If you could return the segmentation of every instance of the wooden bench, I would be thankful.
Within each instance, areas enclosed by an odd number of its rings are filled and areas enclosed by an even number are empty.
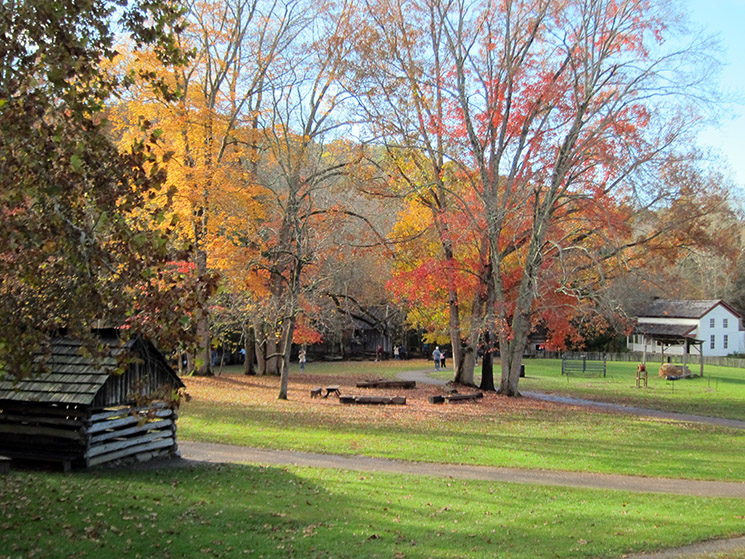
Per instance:
[[[313,398],[320,397],[322,393],[322,387],[315,387],[317,388],[312,388],[310,391],[310,397]]]
[[[416,388],[416,381],[396,380],[391,380],[379,379],[381,380],[360,382],[355,385],[359,388],[373,388],[392,389],[396,388],[401,389],[412,389]]]
[[[562,375],[570,376],[593,377],[606,377],[606,361],[592,361],[585,358],[575,359],[564,357],[562,360]]]
[[[391,397],[379,396],[358,396],[346,395],[344,396],[340,396],[340,403],[345,404],[370,405],[406,405],[406,397],[400,396]]]

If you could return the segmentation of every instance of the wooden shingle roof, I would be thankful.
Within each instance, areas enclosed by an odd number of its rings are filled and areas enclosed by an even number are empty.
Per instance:
[[[0,400],[62,404],[91,405],[98,394],[112,377],[119,364],[118,358],[124,353],[131,351],[136,342],[131,340],[122,346],[118,340],[108,341],[109,349],[106,355],[97,357],[86,355],[81,351],[83,344],[79,341],[67,338],[56,338],[51,341],[51,354],[46,364],[46,371],[17,382],[9,379],[0,380]],[[178,387],[183,385],[177,375],[163,362],[166,369],[170,371],[173,378],[173,385]]]

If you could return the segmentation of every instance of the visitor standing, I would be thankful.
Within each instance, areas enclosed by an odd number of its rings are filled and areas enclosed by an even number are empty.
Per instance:
[[[301,371],[305,370],[306,358],[306,350],[302,347],[299,352],[299,359],[300,369]]]
[[[439,346],[436,346],[435,350],[433,351],[432,356],[435,365],[435,369],[439,371],[440,370],[441,362],[441,357],[442,355],[440,351]]]

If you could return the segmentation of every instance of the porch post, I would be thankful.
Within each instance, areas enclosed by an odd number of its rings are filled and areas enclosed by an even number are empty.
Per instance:
[[[702,340],[699,345],[700,351],[700,375],[703,379],[704,367],[704,359],[703,346],[704,342]]]

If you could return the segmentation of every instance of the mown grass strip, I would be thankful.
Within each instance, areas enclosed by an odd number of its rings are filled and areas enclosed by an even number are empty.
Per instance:
[[[740,535],[744,532],[745,501],[652,495],[438,479],[384,474],[364,474],[307,468],[275,468],[252,466],[224,466],[128,472],[102,471],[72,475],[12,472],[0,487],[0,507],[5,512],[0,523],[0,557],[36,557],[42,559],[97,557],[132,557],[375,558],[468,558],[533,559],[619,557],[626,553],[679,546],[711,538]]]
[[[368,410],[356,407],[342,420],[328,412],[325,406],[289,402],[277,407],[269,405],[223,405],[210,401],[193,400],[182,408],[178,435],[182,439],[249,446],[339,454],[350,454],[420,461],[638,475],[653,477],[739,481],[745,479],[745,431],[692,423],[685,424],[570,408],[548,411],[528,411],[506,415],[461,416],[456,419],[435,415],[424,416],[404,410],[390,410],[383,418],[372,421]]]
[[[637,363],[607,361],[607,377],[593,378],[571,377],[561,376],[561,360],[529,359],[525,361],[526,377],[520,381],[520,389],[539,391],[660,410],[732,419],[745,420],[745,370],[711,365],[705,365],[704,377],[699,377],[669,381],[658,375],[659,363],[648,362],[649,383],[647,388],[635,388],[635,382]],[[698,366],[691,366],[692,373],[698,373]]]

